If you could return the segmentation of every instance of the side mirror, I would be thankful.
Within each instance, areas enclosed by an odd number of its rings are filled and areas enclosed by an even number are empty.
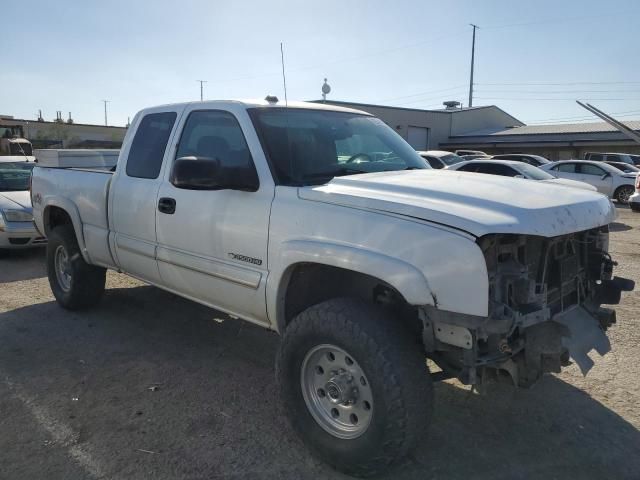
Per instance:
[[[256,171],[253,167],[222,167],[217,159],[191,156],[178,158],[174,163],[169,182],[177,188],[192,190],[226,190],[258,191],[259,183]]]
[[[174,162],[169,182],[177,188],[195,190],[215,190],[220,189],[219,174],[220,166],[217,160],[193,157],[181,157]]]
[[[525,176],[521,174],[518,174],[513,177],[515,178],[526,179],[526,177]]]
[[[601,177],[601,180],[604,180],[610,177],[610,173],[608,172],[604,173]]]

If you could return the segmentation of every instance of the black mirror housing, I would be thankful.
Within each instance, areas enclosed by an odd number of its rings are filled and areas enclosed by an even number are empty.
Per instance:
[[[227,167],[221,166],[218,160],[204,157],[179,157],[174,163],[169,182],[177,188],[193,190],[226,190],[257,191],[259,187],[259,181],[255,168],[252,164],[248,167]]]

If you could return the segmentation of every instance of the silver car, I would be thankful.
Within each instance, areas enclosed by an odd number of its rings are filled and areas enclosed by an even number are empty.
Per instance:
[[[47,244],[46,239],[37,231],[33,222],[32,208],[29,190],[29,180],[34,163],[19,159],[15,160],[10,157],[0,157],[0,256],[4,256],[12,249],[30,248]]]

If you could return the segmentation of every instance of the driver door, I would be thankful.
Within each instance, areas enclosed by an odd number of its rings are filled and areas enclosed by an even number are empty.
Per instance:
[[[158,196],[157,230],[158,246],[157,254],[159,271],[163,281],[170,289],[224,311],[261,324],[266,324],[265,288],[267,273],[267,250],[269,215],[275,187],[271,178],[258,170],[260,184],[257,191],[221,190],[193,190],[176,187],[170,183],[171,168],[167,168]],[[238,118],[250,123],[247,113],[240,109],[236,112],[224,110],[202,110],[200,105],[195,104],[183,114],[181,134],[176,150],[169,162],[171,166],[177,158],[191,156],[218,160],[220,166],[245,166],[255,168],[253,157],[263,155],[254,131],[246,128],[252,135],[250,148]]]

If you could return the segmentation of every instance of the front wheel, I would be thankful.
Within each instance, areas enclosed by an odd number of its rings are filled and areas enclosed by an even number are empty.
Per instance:
[[[276,373],[285,411],[292,426],[314,453],[338,470],[360,476],[379,475],[404,457],[428,427],[433,401],[432,385],[421,344],[401,323],[400,319],[393,318],[380,308],[359,300],[343,298],[330,300],[311,307],[298,315],[286,329],[277,358]]]
[[[635,190],[632,186],[628,185],[624,185],[619,187],[615,194],[615,199],[620,203],[625,205],[629,203],[629,198],[633,195]]]
[[[104,291],[106,276],[106,269],[87,264],[81,254],[72,225],[63,225],[53,229],[49,236],[47,246],[47,272],[51,289],[57,301],[63,308],[71,310],[86,308],[98,303]]]

